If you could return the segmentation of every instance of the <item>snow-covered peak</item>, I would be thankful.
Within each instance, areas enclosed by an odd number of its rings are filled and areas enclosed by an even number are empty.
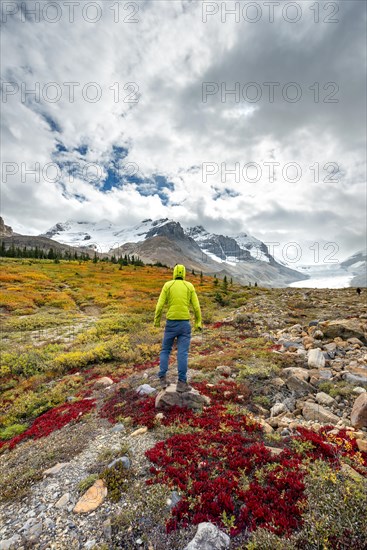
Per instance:
[[[127,228],[113,223],[106,219],[95,222],[68,220],[65,222],[56,224],[42,235],[53,239],[63,244],[67,244],[73,246],[81,246],[88,247],[99,252],[107,252],[111,249],[122,245],[128,242],[137,242],[145,240],[148,233],[173,222],[167,218],[156,220],[147,219],[132,227]]]

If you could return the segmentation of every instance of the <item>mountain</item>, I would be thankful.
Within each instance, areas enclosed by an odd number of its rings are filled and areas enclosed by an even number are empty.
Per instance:
[[[231,277],[245,284],[256,282],[266,286],[283,286],[294,280],[306,278],[297,272],[278,263],[269,253],[265,244],[255,238],[243,233],[236,236],[228,236],[209,233],[201,226],[184,230],[180,223],[167,219],[158,220],[154,222],[149,219],[131,229],[127,229],[115,234],[120,238],[128,240],[125,244],[115,248],[110,251],[116,255],[132,254],[137,255],[145,262],[152,263],[159,261],[171,266],[178,262],[184,263],[188,269],[200,270],[204,273]]]
[[[85,246],[90,249],[118,256],[127,254],[139,256],[146,264],[159,262],[172,266],[179,261],[183,263],[189,268],[209,274],[225,275],[246,284],[255,282],[267,286],[284,286],[293,281],[303,279],[308,277],[277,262],[270,254],[265,244],[254,237],[245,233],[234,235],[226,235],[210,233],[200,226],[184,229],[180,223],[166,218],[156,220],[146,219],[132,227],[120,227],[105,219],[98,222],[74,221],[70,220],[55,225],[41,236],[74,246]]]
[[[354,276],[350,284],[350,286],[356,287],[360,286],[367,287],[367,250],[357,252],[342,262],[340,265],[341,268],[347,271]]]
[[[11,236],[13,235],[13,231],[11,227],[6,225],[5,224],[3,219],[0,215],[0,236],[3,237]]]
[[[170,221],[167,218],[154,221],[150,219],[145,220],[135,226],[127,228],[123,228],[116,225],[107,220],[102,220],[98,222],[77,221],[69,220],[63,223],[58,223],[41,235],[72,246],[84,246],[100,252],[107,252],[128,242],[140,242],[155,235],[160,227],[162,227]]]
[[[66,243],[61,243],[49,237],[41,235],[22,235],[14,232],[10,226],[5,225],[3,220],[0,216],[0,244],[4,243],[5,249],[10,249],[13,245],[16,249],[18,247],[22,249],[25,247],[28,249],[37,247],[40,250],[47,252],[52,248],[55,251],[61,252],[63,253],[68,252],[72,253],[77,252],[79,255],[81,252],[88,253],[92,258],[91,249],[84,246],[78,247],[74,247]],[[106,254],[97,254],[102,257]]]

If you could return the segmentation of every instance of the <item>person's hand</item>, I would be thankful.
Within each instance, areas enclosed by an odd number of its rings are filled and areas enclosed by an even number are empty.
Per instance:
[[[154,327],[159,328],[160,327],[160,323],[158,322],[154,322]]]
[[[195,331],[197,331],[201,332],[202,331],[202,327],[200,326],[196,326],[195,329]]]

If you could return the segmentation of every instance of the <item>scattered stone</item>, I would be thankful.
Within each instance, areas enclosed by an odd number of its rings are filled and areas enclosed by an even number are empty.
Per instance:
[[[364,345],[362,341],[358,338],[354,337],[347,339],[347,342],[354,345],[358,345],[356,346],[361,347]]]
[[[325,365],[325,358],[323,354],[319,348],[313,348],[315,349],[310,349],[308,353],[308,367],[311,368],[323,368]]]
[[[351,416],[351,422],[352,426],[356,428],[360,428],[367,427],[367,392],[360,394],[356,399],[353,405]]]
[[[100,506],[104,500],[107,495],[107,489],[104,484],[104,480],[98,479],[87,491],[79,500],[73,510],[74,513],[87,513],[94,510]]]
[[[367,453],[367,440],[363,439],[356,439],[356,443],[360,452],[364,452]]]
[[[297,376],[291,375],[286,381],[286,385],[289,390],[301,393],[311,393],[313,389],[313,387],[307,382],[303,379]]]
[[[336,403],[335,399],[326,393],[324,392],[320,392],[316,394],[316,400],[319,404],[323,405],[330,406]]]
[[[108,377],[104,377],[97,379],[95,382],[95,386],[100,387],[106,387],[110,386],[114,383],[112,379]]]
[[[348,372],[344,374],[344,379],[351,384],[360,384],[367,385],[367,375],[365,376],[359,374],[355,374]]]
[[[111,520],[112,519],[108,518],[103,522],[102,526],[103,532],[105,537],[109,540],[111,540],[112,536],[112,529]]]
[[[200,394],[197,390],[193,389],[188,392],[176,392],[176,384],[172,384],[162,391],[157,396],[155,402],[155,408],[164,410],[172,408],[173,406],[186,407],[195,410],[201,410],[203,406],[210,404],[210,398]]]
[[[317,330],[313,332],[313,337],[314,339],[318,339],[319,340],[323,338],[324,336],[323,332],[321,330]]]
[[[228,548],[230,544],[230,540],[229,536],[224,533],[211,523],[209,522],[203,522],[198,525],[197,533],[190,543],[183,550],[224,550]]]
[[[271,384],[279,388],[284,386],[285,384],[284,380],[283,379],[279,377],[276,377],[271,380]],[[284,370],[286,370],[285,368]]]
[[[333,379],[333,374],[331,370],[329,369],[320,369],[318,374],[320,378],[326,380],[330,380],[332,377]]]
[[[111,461],[108,465],[108,468],[113,468],[116,464],[120,464],[121,463],[125,469],[130,469],[131,465],[131,462],[129,458],[125,456],[114,459],[112,462]]]
[[[280,414],[283,413],[288,412],[288,410],[284,403],[277,403],[270,409],[270,413],[271,417],[276,417]]]
[[[86,550],[91,550],[96,544],[96,540],[94,539],[92,540],[90,540],[85,543],[84,548],[88,549]]]
[[[332,338],[341,337],[345,340],[351,338],[358,338],[365,346],[367,343],[367,339],[365,335],[362,323],[359,318],[353,318],[351,319],[333,320],[320,323],[320,327],[323,331],[326,338]]]
[[[56,465],[48,469],[43,472],[43,475],[54,475],[56,474],[63,468],[70,463],[57,463]]]
[[[0,541],[0,550],[12,550],[19,549],[19,545],[22,538],[18,535],[13,535],[11,538]]]
[[[274,432],[274,431],[273,427],[264,420],[262,419],[258,419],[258,421],[261,425],[263,428],[265,434],[269,434]]]
[[[366,393],[366,389],[361,387],[356,386],[358,387],[353,388],[353,393],[358,394],[358,395],[362,393]]]
[[[120,423],[116,423],[111,430],[112,433],[117,433],[125,430],[125,428],[124,424]]]
[[[157,390],[148,384],[143,384],[138,387],[136,391],[138,394],[139,395],[143,396],[144,395],[149,395],[155,392]]]
[[[318,421],[322,423],[335,425],[339,422],[339,418],[328,410],[321,406],[321,405],[310,402],[306,402],[302,410],[303,417],[307,420],[314,421]]]
[[[287,378],[291,376],[295,376],[305,381],[309,381],[310,377],[310,372],[306,369],[298,367],[286,367],[288,368],[284,368],[282,372],[286,377]]]
[[[177,491],[172,491],[170,498],[167,499],[167,504],[171,510],[173,508],[181,501],[181,496],[179,495]]]
[[[70,498],[70,493],[66,493],[64,494],[63,494],[57,502],[56,501],[55,507],[60,509],[65,507],[68,502],[69,502]]]
[[[139,435],[143,435],[143,434],[147,433],[148,429],[146,426],[141,428],[140,428],[136,430],[129,436],[134,437],[135,437]]]

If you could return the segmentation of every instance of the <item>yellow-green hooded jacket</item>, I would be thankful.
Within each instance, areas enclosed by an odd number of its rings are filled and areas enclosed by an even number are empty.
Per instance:
[[[185,266],[181,265],[176,265],[173,271],[173,280],[166,282],[163,287],[158,300],[155,311],[154,326],[158,327],[160,324],[162,312],[164,305],[168,302],[168,310],[166,316],[167,320],[190,320],[190,305],[193,308],[195,316],[195,328],[201,328],[202,324],[201,311],[197,295],[194,286],[189,282],[185,280],[186,272]]]

